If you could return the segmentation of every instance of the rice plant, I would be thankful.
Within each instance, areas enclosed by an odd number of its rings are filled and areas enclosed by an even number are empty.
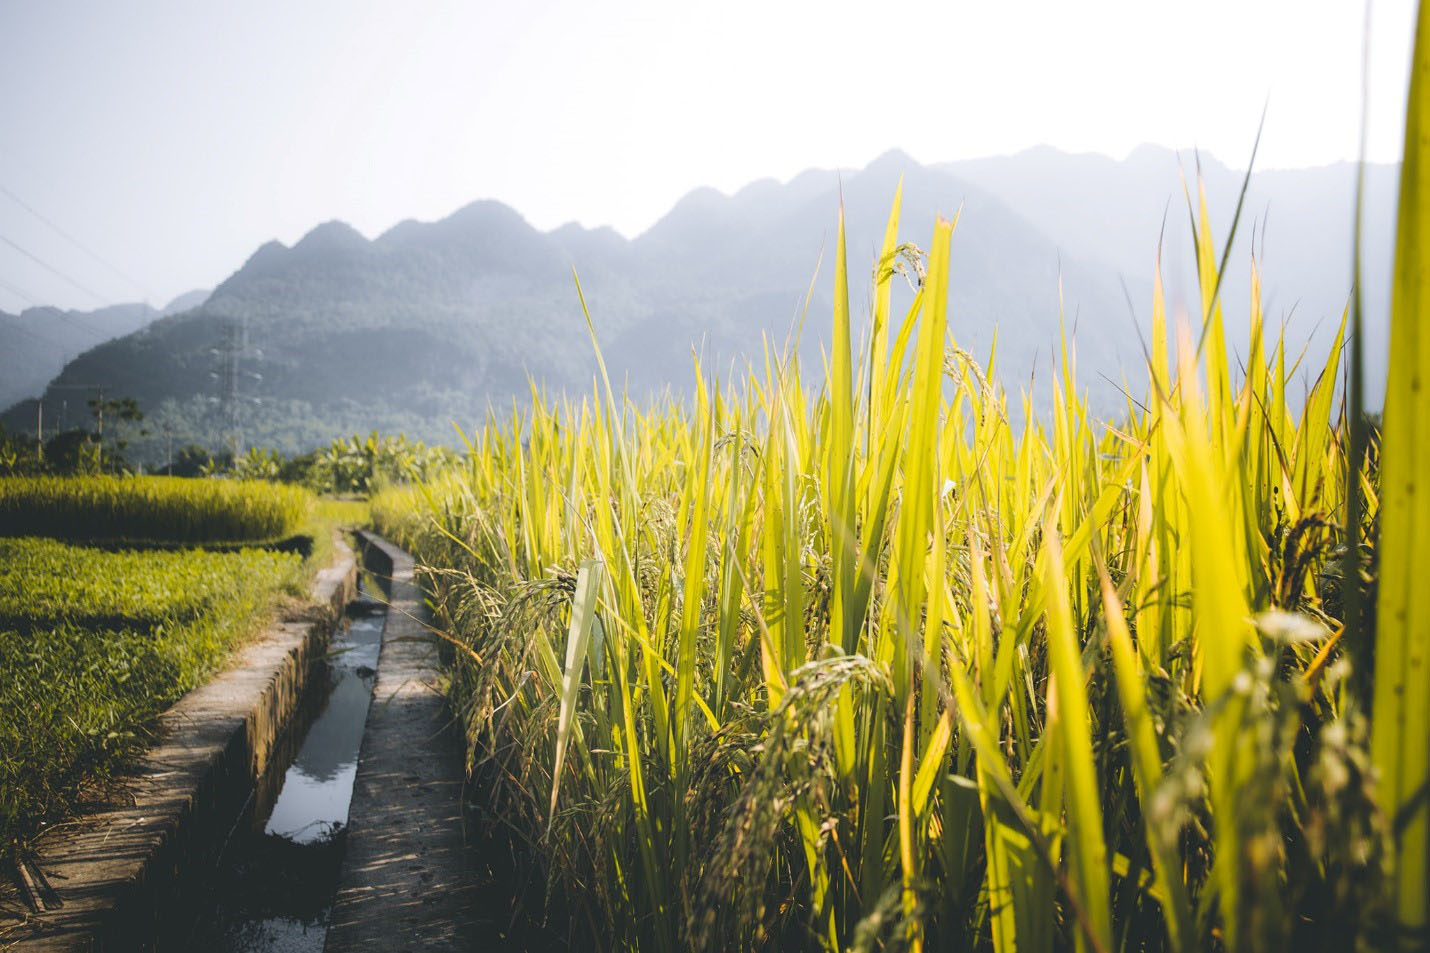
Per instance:
[[[259,482],[220,480],[193,480],[163,477],[26,477],[0,478],[0,536],[43,536],[73,540],[117,540],[178,543],[197,543],[275,540],[296,532],[308,520],[312,507],[312,495],[299,488]]]
[[[599,946],[647,949],[919,947],[1249,949],[1361,925],[1354,892],[1328,904],[1350,868],[1368,885],[1377,878],[1374,805],[1343,778],[1365,732],[1347,703],[1333,642],[1339,629],[1334,522],[1346,486],[1338,422],[1331,420],[1339,344],[1301,408],[1288,408],[1285,344],[1252,351],[1244,380],[1201,373],[1187,323],[1168,357],[1169,319],[1157,301],[1148,384],[1119,427],[1094,424],[1066,359],[1048,424],[1030,412],[1016,432],[994,376],[959,348],[946,315],[950,222],[932,236],[925,283],[902,325],[888,315],[888,257],[898,245],[896,207],[878,275],[868,346],[856,364],[845,294],[837,297],[834,346],[820,394],[809,397],[799,365],[771,349],[764,368],[722,388],[697,369],[696,407],[633,408],[605,387],[589,400],[486,425],[460,475],[374,500],[376,520],[421,552],[445,627],[471,649],[458,662],[453,688],[476,758],[496,771],[493,806],[533,840],[536,861]],[[1356,842],[1298,840],[1295,859],[1284,846],[1316,813],[1352,812],[1366,827]],[[1207,361],[1227,361],[1219,306],[1210,305]],[[1216,268],[1203,215],[1203,266]]]
[[[762,362],[720,381],[695,362],[692,402],[634,406],[601,375],[586,400],[546,400],[471,433],[466,462],[443,477],[375,497],[374,521],[419,554],[441,627],[460,644],[450,685],[487,811],[518,833],[572,948],[623,950],[1196,950],[1337,949],[1423,943],[1427,901],[1425,612],[1414,584],[1418,539],[1430,530],[1416,478],[1424,473],[1427,351],[1424,150],[1427,25],[1421,12],[1403,188],[1386,438],[1362,429],[1365,454],[1349,454],[1350,420],[1340,401],[1344,323],[1323,365],[1304,368],[1295,343],[1267,331],[1253,267],[1249,354],[1228,349],[1219,252],[1202,194],[1189,194],[1202,296],[1196,315],[1169,313],[1157,278],[1143,380],[1115,422],[1094,420],[1065,345],[1047,415],[997,384],[996,356],[961,349],[947,282],[955,220],[934,229],[909,312],[893,314],[891,285],[901,245],[897,194],[873,277],[872,309],[861,331],[852,313],[842,225],[836,252],[832,343],[822,376],[810,377],[788,350],[767,343]],[[1374,697],[1360,691],[1354,666],[1375,638]],[[1345,610],[1378,599],[1379,630]]]
[[[1430,530],[1430,499],[1422,482],[1430,472],[1430,395],[1423,381],[1430,368],[1430,334],[1425,327],[1430,311],[1430,118],[1430,16],[1420,4],[1411,76],[1400,190],[1397,242],[1392,288],[1391,354],[1385,414],[1384,514],[1381,533],[1375,666],[1373,755],[1380,770],[1385,809],[1392,819],[1392,861],[1396,876],[1391,909],[1409,944],[1426,943],[1430,930],[1430,743],[1430,607],[1419,587],[1419,544]]]

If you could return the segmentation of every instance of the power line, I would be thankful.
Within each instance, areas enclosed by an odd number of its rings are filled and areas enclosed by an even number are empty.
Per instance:
[[[69,353],[69,348],[53,340],[37,334],[24,326],[17,320],[0,323],[0,328],[10,329],[21,333],[36,341],[59,350],[62,357]]]
[[[13,294],[33,305],[38,304],[37,300],[26,292],[17,287],[0,279],[0,288],[4,288]]]
[[[42,308],[48,311],[53,311],[57,317],[99,339],[94,343],[100,343],[116,336],[112,333],[105,331],[79,319],[62,309],[52,306],[39,305],[34,297],[7,282],[0,280],[0,286],[8,290],[27,301],[35,308]],[[20,315],[15,315],[17,321]]]
[[[116,336],[114,333],[103,330],[76,317],[72,314],[62,309],[52,306],[35,306],[54,313],[55,317],[97,338],[95,344],[111,339]]]
[[[68,344],[60,342],[38,333],[22,324],[19,318],[7,316],[8,320],[0,321],[0,329],[16,331],[41,344],[59,351],[65,365],[69,363],[71,354],[83,353],[88,346],[88,342],[73,342]],[[111,362],[101,362],[105,369],[112,372],[114,368]],[[60,317],[68,317],[62,313]]]
[[[61,372],[45,384],[45,389],[35,400],[44,403],[45,397],[50,391],[112,389],[120,385],[112,383],[98,384],[79,384],[59,383],[62,373],[83,356],[87,366],[113,381],[133,378],[133,369],[109,359],[98,358],[88,349],[117,339],[116,335],[106,332],[102,333],[86,325],[80,324],[92,333],[100,334],[101,339],[95,342],[78,342],[70,344],[63,344],[33,331],[22,323],[20,318],[7,315],[5,319],[0,321],[0,330],[12,329],[48,347],[54,348],[60,352],[62,360]],[[59,318],[78,324],[77,319],[57,309],[52,309]]]
[[[91,296],[103,304],[107,305],[111,303],[108,299],[99,294],[27,250],[7,237],[0,235],[0,240],[33,261],[79,290]]]
[[[35,399],[43,402],[45,393],[54,390],[93,389],[108,389],[118,386],[113,384],[84,384],[80,385],[56,383],[64,372],[79,357],[69,357],[76,352],[76,347],[64,345],[37,334],[16,322],[0,322],[0,328],[11,328],[61,352],[63,362],[60,373],[52,378],[45,385],[44,391]],[[86,364],[113,380],[117,380],[131,376],[131,369],[117,364],[112,360],[101,360],[91,355],[86,358]],[[80,356],[85,353],[84,345],[79,345]]]
[[[55,232],[91,258],[131,284],[148,298],[153,299],[153,294],[143,284],[119,267],[98,254],[29,204],[4,185],[0,185],[0,192],[5,195]]]
[[[96,343],[111,339],[114,335],[79,319],[57,307],[49,306],[60,319],[93,335],[99,339]],[[39,304],[35,297],[10,283],[0,280],[0,286],[37,307],[46,307]],[[4,236],[0,236],[0,241],[5,241],[38,262],[38,258],[20,248]],[[59,274],[56,270],[42,262],[39,263]]]
[[[59,351],[66,367],[71,361],[70,355],[82,354],[91,348],[114,340],[123,335],[94,326],[57,307],[39,305],[34,297],[22,289],[0,278],[0,286],[38,308],[42,308],[53,316],[82,331],[94,339],[63,343],[36,332],[23,324],[21,315],[6,315],[7,320],[0,321],[0,328],[13,329],[33,340]],[[99,361],[100,368],[108,373],[115,373],[116,365],[109,361]]]

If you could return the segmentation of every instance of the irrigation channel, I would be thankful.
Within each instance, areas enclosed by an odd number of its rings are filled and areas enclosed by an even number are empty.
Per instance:
[[[158,740],[136,763],[120,798],[109,798],[39,845],[26,867],[40,888],[21,895],[0,882],[0,948],[21,953],[354,953],[378,947],[393,953],[457,953],[511,920],[509,880],[490,869],[481,874],[464,819],[464,746],[437,683],[441,668],[440,642],[432,639],[412,557],[372,533],[358,532],[361,561],[370,572],[354,590],[355,558],[345,545],[332,566],[317,573],[311,604],[287,610],[208,683],[192,691],[159,718]]]
[[[288,730],[284,754],[255,790],[253,801],[226,843],[215,879],[212,902],[198,924],[191,946],[212,953],[322,953],[342,862],[349,811],[365,725],[376,679],[386,612],[385,601],[373,597],[364,578],[357,599],[348,606],[347,621],[331,641],[324,671],[314,678],[297,720]]]

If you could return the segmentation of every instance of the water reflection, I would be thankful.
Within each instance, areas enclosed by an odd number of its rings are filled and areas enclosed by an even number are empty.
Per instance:
[[[287,771],[279,794],[263,832],[305,844],[328,838],[346,824],[358,754],[371,697],[381,639],[383,616],[370,616],[354,620],[331,666],[331,689],[325,706],[314,721],[292,766]]]
[[[322,953],[338,877],[356,766],[375,678],[384,620],[383,604],[363,595],[350,609],[352,621],[331,643],[326,690],[266,819],[235,835],[217,883],[218,900],[211,916],[198,927],[192,948],[224,953]]]

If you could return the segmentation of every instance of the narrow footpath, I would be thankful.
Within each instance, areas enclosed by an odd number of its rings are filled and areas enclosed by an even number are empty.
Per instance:
[[[392,579],[376,684],[366,724],[351,803],[344,861],[326,943],[326,953],[379,950],[383,953],[423,953],[475,949],[476,890],[464,838],[462,808],[464,750],[443,697],[433,688],[440,666],[438,646],[426,629],[426,607],[414,579],[413,558],[375,535],[363,534],[368,551],[367,567]]]

